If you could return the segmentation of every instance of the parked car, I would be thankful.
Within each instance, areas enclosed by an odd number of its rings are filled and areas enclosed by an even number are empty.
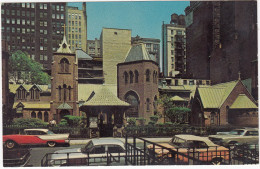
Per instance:
[[[226,162],[229,160],[229,152],[227,148],[220,146],[219,146],[215,144],[206,137],[202,137],[193,135],[175,135],[170,141],[169,143],[163,143],[158,145],[168,148],[172,150],[176,156],[174,157],[182,164],[188,164],[191,159],[194,158],[198,161],[203,164],[203,163],[218,164]],[[147,146],[147,147],[149,151],[149,154],[154,155],[158,158],[163,160],[167,158],[172,158],[171,152],[167,149],[163,149],[159,146],[155,146],[155,149],[153,149],[154,145],[151,144]]]
[[[237,129],[233,130],[228,133],[224,133],[224,134],[219,133],[216,135],[210,135],[208,136],[210,140],[214,142],[215,144],[222,145],[227,147],[231,145],[233,145],[237,143],[241,143],[256,144],[259,142],[259,136],[258,129],[256,128],[244,128],[240,129]]]
[[[12,149],[12,150],[4,148],[3,151],[3,166],[6,167],[22,167],[27,165],[31,157],[30,150],[31,149]]]
[[[87,144],[87,145],[81,148],[59,150],[51,154],[48,154],[48,158],[47,156],[46,159],[44,166],[70,166],[91,165],[107,165],[111,155],[112,155],[113,159],[113,163],[121,165],[125,164],[123,163],[125,159],[125,147],[123,142],[117,139],[91,139]]]
[[[242,161],[247,164],[250,164],[259,163],[259,144],[248,144],[244,143],[240,144],[241,143],[237,143],[234,145],[233,154],[233,158],[237,160]]]
[[[6,148],[11,149],[17,147],[15,146],[24,145],[48,145],[49,147],[53,147],[59,144],[69,145],[69,134],[56,134],[51,131],[47,129],[25,129],[23,133],[22,134],[6,135],[3,136],[3,141]]]

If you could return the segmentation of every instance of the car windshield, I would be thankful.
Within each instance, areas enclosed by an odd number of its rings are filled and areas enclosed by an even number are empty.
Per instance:
[[[229,134],[234,135],[243,135],[244,131],[245,130],[233,130],[229,132],[231,133]]]
[[[56,134],[54,133],[53,132],[49,130],[47,133],[48,134]]]
[[[89,152],[94,146],[91,140],[85,147],[81,148],[81,151],[84,152]]]
[[[183,148],[188,146],[186,140],[181,139],[177,137],[174,137],[171,141],[171,143],[175,146],[179,148]]]

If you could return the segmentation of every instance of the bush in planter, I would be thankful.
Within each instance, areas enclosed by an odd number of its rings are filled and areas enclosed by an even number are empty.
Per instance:
[[[150,116],[150,120],[156,123],[157,123],[157,122],[159,118],[160,117],[153,115],[155,116]]]
[[[136,125],[136,118],[129,118],[127,122],[128,122],[129,125],[134,126]]]
[[[141,117],[142,118],[138,118],[136,119],[138,123],[138,125],[139,125],[143,126],[145,123],[146,119]]]

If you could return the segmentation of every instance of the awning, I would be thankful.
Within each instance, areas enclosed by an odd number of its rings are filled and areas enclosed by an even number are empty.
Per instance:
[[[68,109],[73,109],[71,106],[66,103],[61,103],[63,104],[59,105],[57,109],[65,109],[70,110]]]

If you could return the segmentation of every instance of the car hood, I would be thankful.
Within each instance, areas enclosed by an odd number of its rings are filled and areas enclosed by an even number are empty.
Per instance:
[[[51,159],[65,159],[70,158],[68,159],[77,158],[86,158],[87,156],[87,154],[81,152],[81,148],[76,148],[72,149],[66,149],[53,152],[55,153],[51,155]]]
[[[53,153],[68,153],[77,152],[81,152],[81,148],[75,148],[71,149],[65,149],[56,151]]]
[[[231,138],[242,137],[238,135],[210,135],[207,137],[212,138],[219,138],[220,139]]]

